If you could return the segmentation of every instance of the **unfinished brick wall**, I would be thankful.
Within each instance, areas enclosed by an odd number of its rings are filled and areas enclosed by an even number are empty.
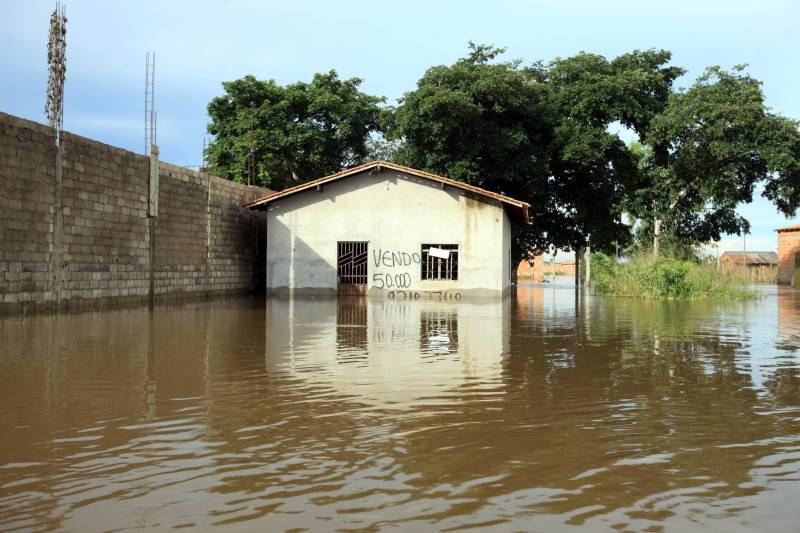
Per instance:
[[[258,284],[259,270],[265,268],[266,262],[264,255],[266,238],[265,214],[239,208],[243,202],[254,199],[246,188],[232,182],[213,177],[210,185],[211,189],[209,209],[210,214],[209,251],[209,287],[210,291],[228,292],[240,287]]]
[[[800,252],[800,229],[786,229],[784,230],[778,230],[778,284],[793,284],[797,285],[798,281],[795,277],[796,260],[794,256]]]
[[[56,155],[52,130],[44,126],[0,114],[0,305],[4,301],[24,301],[45,300],[51,298],[51,257],[53,222],[53,204],[56,192],[54,162]]]
[[[144,156],[65,132],[62,137],[63,172],[57,173],[54,131],[46,126],[0,113],[0,312],[7,312],[138,304],[149,302],[151,297],[197,297],[253,291],[261,277],[261,242],[265,235],[265,216],[242,208],[240,203],[270,192],[265,189],[245,186],[161,162],[159,176],[159,216],[148,217],[149,158]]]
[[[63,190],[63,268],[60,299],[67,302],[111,298],[134,302],[148,297],[149,240],[148,235],[147,202],[149,160],[143,156],[64,132],[62,139],[64,153]],[[58,265],[54,265],[58,277]]]
[[[204,283],[207,253],[207,223],[208,181],[207,177],[187,169],[161,163],[159,193],[159,210],[155,225],[154,290],[157,295],[181,293],[203,293],[206,289]]]

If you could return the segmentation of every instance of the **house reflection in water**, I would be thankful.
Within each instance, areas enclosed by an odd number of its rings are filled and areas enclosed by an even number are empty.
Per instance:
[[[456,388],[471,378],[480,377],[482,382],[500,379],[504,356],[508,351],[509,336],[508,323],[510,298],[452,302],[417,300],[401,301],[378,298],[283,299],[272,298],[267,301],[266,345],[267,366],[272,370],[337,388],[339,392],[355,395],[370,402],[404,406],[446,389]],[[399,382],[415,384],[400,391],[395,385]]]

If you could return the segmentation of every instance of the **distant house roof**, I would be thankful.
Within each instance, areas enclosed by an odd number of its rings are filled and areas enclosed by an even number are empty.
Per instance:
[[[725,260],[726,258],[730,261],[736,264],[747,265],[778,265],[778,254],[775,252],[755,252],[733,251],[729,251],[723,253],[719,260]]]
[[[776,229],[775,231],[780,233],[785,232],[787,232],[800,231],[800,224],[794,224],[796,225],[792,225]]]
[[[444,187],[448,186],[462,190],[484,198],[496,201],[503,205],[513,219],[526,224],[531,224],[528,212],[529,204],[513,198],[448,178],[386,161],[374,161],[369,163],[344,170],[334,174],[301,184],[281,191],[266,195],[244,204],[244,207],[256,209],[265,209],[267,205],[278,200],[351,176],[373,169],[379,172],[383,169],[394,170],[439,183]]]

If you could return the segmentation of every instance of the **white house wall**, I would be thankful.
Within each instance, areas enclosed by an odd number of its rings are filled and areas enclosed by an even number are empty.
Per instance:
[[[502,206],[489,200],[475,198],[453,187],[442,188],[439,183],[384,168],[379,174],[366,172],[324,185],[321,191],[311,190],[277,201],[268,207],[267,286],[270,292],[333,292],[337,286],[337,241],[368,241],[368,276],[370,292],[382,291],[403,297],[442,291],[449,297],[500,295],[510,284],[510,222]],[[443,281],[422,280],[419,259],[422,244],[459,244],[459,280]]]

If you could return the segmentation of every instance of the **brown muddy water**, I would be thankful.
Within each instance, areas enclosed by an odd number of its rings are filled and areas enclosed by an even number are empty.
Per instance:
[[[598,296],[577,301],[571,288],[519,288],[514,297],[494,302],[237,299],[148,309],[0,319],[0,530],[108,531],[176,528],[251,531],[456,530],[470,528],[491,531],[799,531],[800,520],[800,295],[770,287],[757,302],[728,304],[690,303],[654,304]]]

